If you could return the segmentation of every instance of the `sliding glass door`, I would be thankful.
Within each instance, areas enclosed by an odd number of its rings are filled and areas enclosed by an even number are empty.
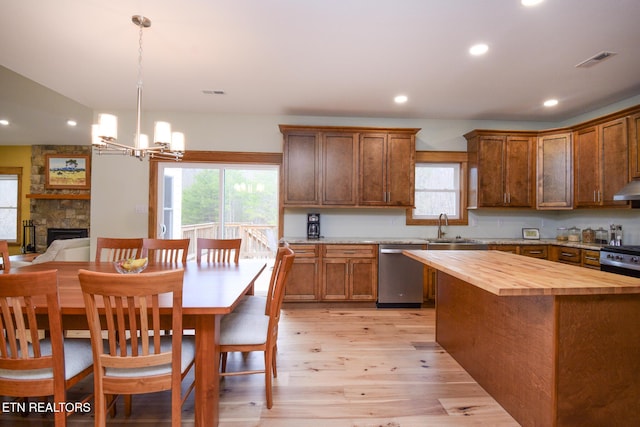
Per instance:
[[[272,258],[277,248],[278,224],[278,166],[266,165],[231,165],[200,163],[162,163],[158,175],[158,205],[163,208],[158,210],[158,237],[167,239],[190,238],[192,242],[191,254],[195,254],[195,242],[198,237],[215,238],[241,238],[243,242],[241,256],[245,258]]]

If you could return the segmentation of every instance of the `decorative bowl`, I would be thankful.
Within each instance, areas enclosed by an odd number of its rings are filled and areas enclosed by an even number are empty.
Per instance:
[[[146,268],[148,264],[148,258],[135,259],[131,258],[129,259],[125,259],[119,260],[114,262],[114,266],[117,271],[122,274],[133,274],[142,272]]]

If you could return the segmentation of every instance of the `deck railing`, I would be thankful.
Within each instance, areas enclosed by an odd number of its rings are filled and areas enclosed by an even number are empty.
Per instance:
[[[209,223],[195,224],[182,226],[182,238],[187,238],[191,239],[191,244],[189,248],[189,258],[195,257],[196,243],[196,238],[241,238],[242,242],[240,258],[273,258],[277,249],[277,226],[273,225],[258,225],[242,223],[224,223],[224,230],[221,230],[221,224],[217,222]]]

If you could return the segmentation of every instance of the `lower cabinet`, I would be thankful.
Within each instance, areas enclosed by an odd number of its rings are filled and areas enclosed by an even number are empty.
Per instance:
[[[291,244],[290,246],[296,254],[293,266],[289,274],[285,291],[285,301],[295,302],[340,301],[368,301],[375,302],[377,298],[377,274],[378,262],[377,257],[378,245]]]
[[[496,250],[526,256],[543,259],[548,259],[548,245],[505,245],[497,244],[495,245],[489,245],[489,250]]]
[[[321,300],[328,301],[340,300],[359,301],[375,301],[377,297],[377,245],[323,245],[321,292]]]
[[[290,246],[295,254],[294,262],[287,279],[284,299],[287,301],[315,301],[319,299],[320,277],[319,258],[320,260],[319,245],[313,245],[291,244]]]

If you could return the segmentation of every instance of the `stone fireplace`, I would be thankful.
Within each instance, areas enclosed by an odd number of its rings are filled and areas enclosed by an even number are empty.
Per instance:
[[[33,145],[32,150],[31,168],[30,203],[30,216],[35,228],[35,242],[37,252],[44,252],[49,244],[48,229],[76,230],[81,229],[90,231],[90,199],[88,190],[50,189],[45,187],[45,159],[47,154],[91,155],[91,146],[41,145]]]

